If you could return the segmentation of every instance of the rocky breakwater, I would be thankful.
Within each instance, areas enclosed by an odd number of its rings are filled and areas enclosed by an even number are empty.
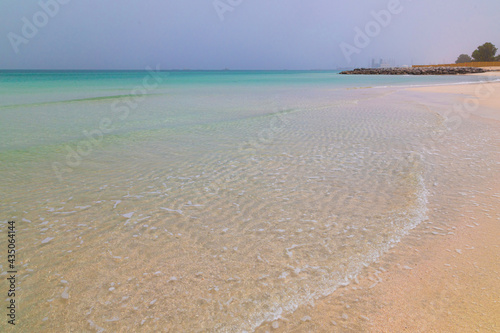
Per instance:
[[[483,68],[475,67],[413,67],[411,68],[359,68],[349,71],[344,71],[339,73],[342,74],[367,75],[455,75],[460,74],[483,73],[487,71]]]

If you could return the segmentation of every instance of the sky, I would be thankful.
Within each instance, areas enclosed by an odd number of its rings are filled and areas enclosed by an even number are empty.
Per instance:
[[[500,48],[500,0],[241,0],[44,0],[36,1],[2,0],[0,4],[0,69],[144,69],[149,66],[164,69],[277,69],[302,70],[368,66],[373,58],[386,60],[395,65],[453,63],[461,53],[470,54],[482,43],[491,42]]]

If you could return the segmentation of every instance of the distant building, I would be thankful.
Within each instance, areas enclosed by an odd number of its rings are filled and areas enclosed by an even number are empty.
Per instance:
[[[371,63],[371,68],[390,68],[395,67],[395,60],[393,59],[384,59],[380,58],[378,59],[372,58]]]
[[[380,68],[380,67],[382,63],[382,59],[378,59],[378,60],[373,58],[371,63],[371,67],[374,68]]]

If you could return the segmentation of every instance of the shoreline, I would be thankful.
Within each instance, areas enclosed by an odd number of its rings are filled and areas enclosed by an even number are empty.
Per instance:
[[[382,277],[386,283],[382,284],[374,296],[382,305],[372,318],[371,332],[494,332],[499,329],[500,297],[499,279],[500,265],[498,238],[499,230],[498,219],[498,209],[495,204],[500,191],[500,185],[496,183],[494,188],[486,193],[477,201],[480,205],[469,204],[461,207],[458,220],[447,236],[441,236],[437,242],[435,237],[426,237],[419,240],[418,244],[406,244],[392,250],[390,254],[407,259],[396,263]],[[496,217],[489,214],[493,210]],[[412,269],[400,269],[408,266]]]
[[[467,194],[442,206],[443,200],[450,200],[439,193],[430,200],[428,218],[409,233],[404,239],[369,266],[346,286],[338,288],[334,293],[319,300],[309,306],[303,306],[280,322],[279,328],[274,329],[269,323],[258,328],[256,332],[287,332],[291,331],[338,332],[350,331],[371,332],[495,332],[500,329],[500,247],[498,243],[500,211],[500,179],[496,176],[498,167],[492,171],[495,176],[465,187]],[[492,126],[500,131],[500,94],[494,92],[486,96],[477,90],[482,84],[467,84],[461,85],[435,86],[399,89],[393,92],[414,95],[431,104],[435,98],[445,97],[463,104],[469,99],[474,99],[476,107],[470,109],[465,118],[479,126]],[[490,82],[494,91],[500,91],[500,82]],[[491,72],[488,76],[500,76],[500,72]],[[448,211],[442,211],[444,206]]]
[[[424,238],[415,246],[403,245],[390,252],[400,252],[398,258],[415,257],[418,264],[412,266],[411,270],[393,269],[406,263],[397,263],[385,276],[386,282],[378,291],[377,297],[384,305],[373,319],[371,332],[453,332],[480,332],[493,332],[500,329],[500,249],[498,244],[500,208],[498,204],[500,192],[500,183],[497,176],[482,185],[488,186],[485,192],[465,201],[455,214],[456,222],[452,231],[437,242],[431,237]],[[429,94],[452,94],[458,97],[463,105],[471,101],[478,107],[468,109],[471,119],[500,128],[500,82],[492,82],[484,84],[477,84],[415,88],[407,90]],[[500,77],[500,71],[481,74],[470,74]],[[488,92],[484,90],[486,84]]]

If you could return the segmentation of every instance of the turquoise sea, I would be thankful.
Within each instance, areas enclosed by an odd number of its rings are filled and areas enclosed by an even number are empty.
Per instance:
[[[494,161],[498,153],[497,142],[491,142],[491,129],[464,118],[458,127],[449,115],[459,97],[436,95],[425,100],[407,87],[485,81],[482,76],[344,76],[332,71],[149,71],[0,71],[0,230],[5,235],[9,220],[17,221],[19,326],[23,331],[52,332],[86,331],[251,332],[279,326],[280,321],[356,280],[362,270],[373,264],[417,226],[428,222],[429,209],[452,202],[455,189],[498,169]],[[0,270],[3,277],[7,274],[6,254],[0,251]],[[360,315],[355,305],[349,312]],[[2,278],[1,291],[8,283]]]

